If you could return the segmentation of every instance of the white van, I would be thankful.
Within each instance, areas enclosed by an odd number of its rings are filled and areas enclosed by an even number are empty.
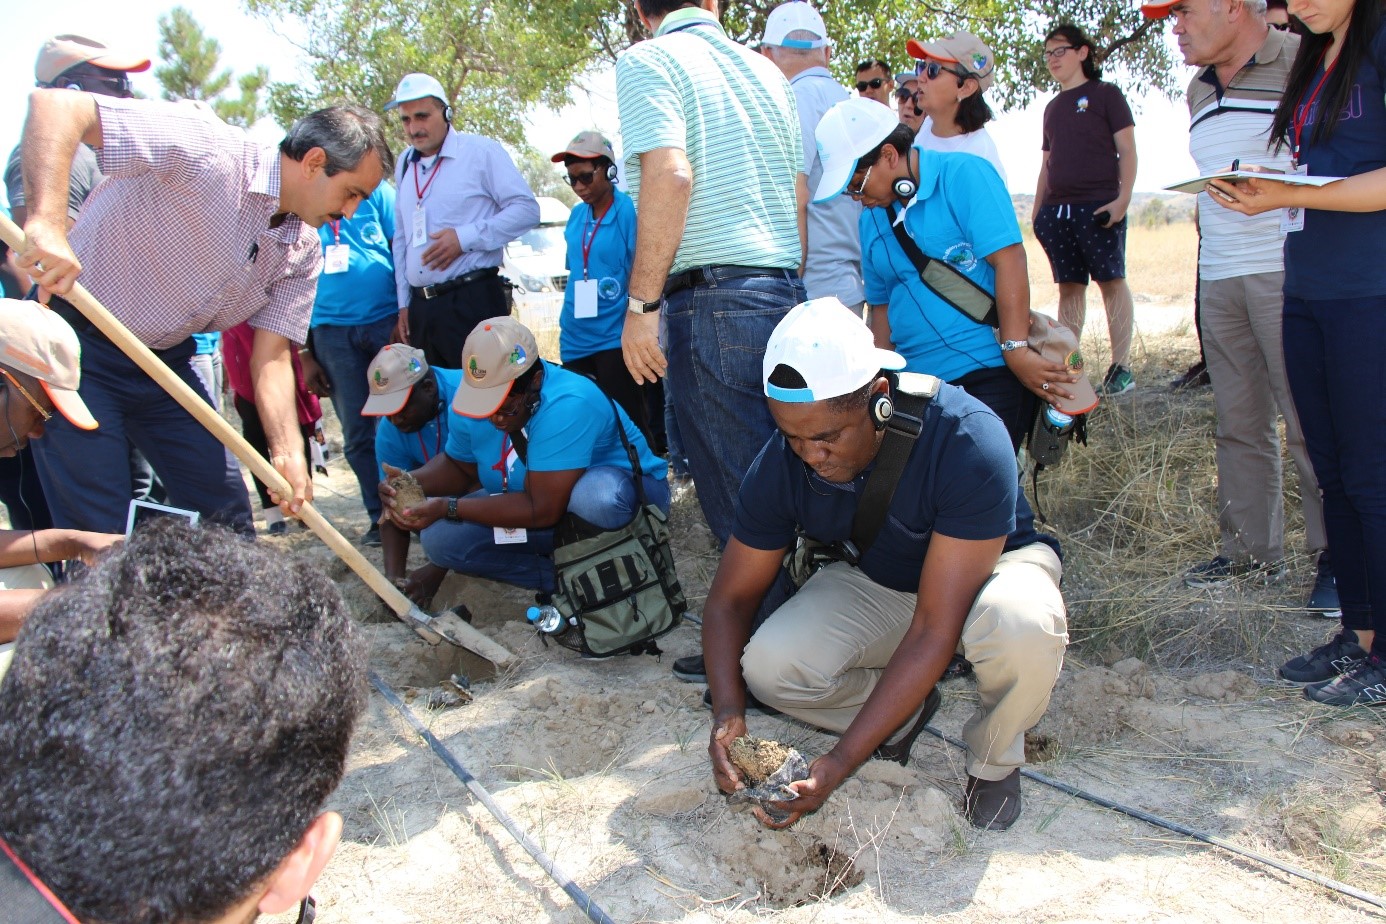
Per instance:
[[[570,208],[555,197],[536,196],[540,211],[540,224],[506,245],[504,262],[501,271],[514,285],[515,312],[519,320],[533,331],[557,330],[568,276],[564,232],[570,213]]]

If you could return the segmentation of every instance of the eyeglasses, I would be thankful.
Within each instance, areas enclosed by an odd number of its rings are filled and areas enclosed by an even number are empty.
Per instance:
[[[19,382],[14,376],[4,369],[0,369],[0,375],[4,376],[32,406],[37,413],[41,416],[43,423],[51,420],[52,414],[45,409]]]
[[[588,185],[592,184],[596,175],[596,171],[590,171],[584,174],[568,174],[564,176],[564,180],[569,186],[574,188],[579,185]]]
[[[930,60],[921,62],[916,68],[916,74],[931,81],[937,78],[940,74],[945,72],[951,74],[960,80],[964,80],[968,75],[948,68],[936,61]]]
[[[874,165],[867,168],[859,185],[854,189],[849,185],[844,191],[844,195],[854,198],[864,195],[864,188],[869,179],[870,173]]]
[[[913,98],[919,91],[916,84],[916,89],[901,88],[896,90],[894,95],[898,100],[902,101]]]
[[[856,88],[859,93],[865,93],[868,89],[877,90],[881,88],[885,82],[885,78],[875,78],[869,81],[856,81]]]
[[[1056,60],[1062,58],[1067,52],[1077,50],[1072,46],[1057,46],[1057,47],[1043,51],[1042,56],[1047,60]]]

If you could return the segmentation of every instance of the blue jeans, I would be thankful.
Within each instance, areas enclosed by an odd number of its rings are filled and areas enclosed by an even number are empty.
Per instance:
[[[553,529],[529,529],[525,543],[502,545],[495,544],[493,527],[464,521],[439,520],[419,533],[427,558],[434,564],[462,573],[547,592],[553,590]],[[638,502],[632,473],[622,468],[603,466],[588,469],[572,489],[567,510],[602,530],[616,529],[629,523],[636,513]],[[670,494],[667,481],[646,475],[643,479],[646,500],[668,513]],[[487,496],[485,490],[472,493],[469,497]]]
[[[774,328],[793,306],[805,300],[805,290],[793,270],[778,275],[732,278],[676,292],[669,297],[666,312],[669,364],[667,377],[672,389],[677,426],[704,516],[720,547],[725,545],[731,534],[736,499],[744,475],[775,429],[764,395],[762,365],[765,346]]]
[[[1341,603],[1345,628],[1374,630],[1373,654],[1386,658],[1386,365],[1380,360],[1386,349],[1386,297],[1310,301],[1287,296],[1284,303],[1283,344],[1288,382],[1323,500],[1324,524]]]
[[[367,370],[372,360],[391,341],[397,318],[392,316],[375,322],[354,326],[319,325],[312,329],[312,353],[327,375],[332,388],[331,401],[343,431],[344,454],[357,479],[365,509],[372,523],[379,519],[381,508],[377,490],[380,479],[375,452],[375,434],[378,417],[362,417],[361,411],[368,396]]]
[[[82,362],[80,394],[100,426],[91,432],[77,429],[57,414],[45,426],[45,436],[33,443],[43,486],[56,527],[123,534],[132,490],[129,443],[133,443],[149,461],[164,484],[170,505],[198,511],[205,519],[226,525],[248,537],[255,536],[250,505],[238,462],[209,431],[112,344],[89,330],[79,333]],[[171,369],[210,405],[210,396],[189,362],[193,347],[191,339],[161,354]]]

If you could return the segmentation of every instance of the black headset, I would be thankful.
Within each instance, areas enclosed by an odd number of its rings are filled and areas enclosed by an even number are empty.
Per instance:
[[[615,182],[618,178],[618,170],[614,162],[610,163],[605,173],[608,182]]]
[[[875,397],[871,403],[871,415],[874,426],[878,432],[885,429],[893,415],[893,402],[890,395],[887,391]]]

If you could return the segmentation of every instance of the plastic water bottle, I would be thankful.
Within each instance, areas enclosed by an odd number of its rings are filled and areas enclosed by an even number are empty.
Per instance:
[[[1060,435],[1067,433],[1073,425],[1074,417],[1059,410],[1049,404],[1044,410],[1046,426],[1052,431]]]
[[[526,618],[539,632],[550,634],[558,634],[566,630],[567,622],[561,613],[551,604],[531,606],[526,610]]]

